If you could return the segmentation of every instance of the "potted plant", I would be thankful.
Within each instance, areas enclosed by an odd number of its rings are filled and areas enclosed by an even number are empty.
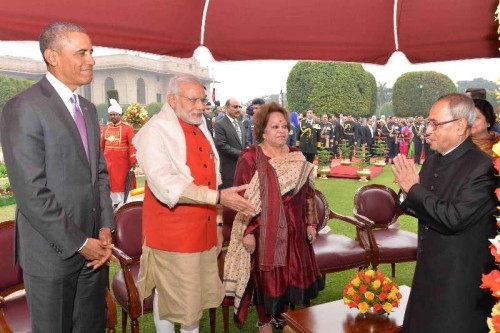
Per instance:
[[[344,140],[342,140],[338,147],[339,150],[341,155],[341,159],[340,164],[343,165],[350,165],[351,163],[351,159],[350,159],[353,148],[349,145],[348,141]]]
[[[327,175],[330,171],[331,161],[331,153],[328,149],[324,149],[319,151],[318,152],[318,172],[320,176],[321,179],[327,179]]]
[[[367,179],[369,175],[370,177],[370,171],[368,168],[371,163],[370,160],[371,156],[367,150],[363,147],[360,147],[355,151],[357,160],[355,163],[356,164],[358,168],[357,173],[360,178],[359,181],[363,182],[367,182],[368,180]]]
[[[385,140],[383,139],[378,139],[375,143],[373,152],[376,157],[376,161],[374,164],[378,166],[382,166],[386,165],[385,161],[388,151],[387,145]]]

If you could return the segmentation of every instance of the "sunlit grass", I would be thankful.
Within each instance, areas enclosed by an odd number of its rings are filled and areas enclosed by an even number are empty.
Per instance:
[[[384,172],[368,183],[363,183],[350,179],[339,179],[331,178],[327,180],[317,180],[316,185],[318,189],[324,193],[327,198],[331,209],[343,214],[350,215],[352,211],[354,193],[361,186],[374,183],[387,185],[398,191],[397,185],[393,183],[393,176],[390,170],[390,166],[384,166]],[[314,301],[313,299],[312,305],[333,301],[341,298],[341,293],[350,276],[358,270],[354,269],[352,270],[336,273],[328,274],[327,279],[326,287]],[[401,284],[411,285],[415,263],[410,263],[396,264],[396,282]],[[255,310],[251,308],[247,319],[244,326],[240,329],[235,326],[232,319],[232,312],[230,315],[230,332],[256,332],[255,324],[257,320]],[[338,220],[331,220],[329,224],[332,233],[337,233],[346,235],[353,238],[355,234],[355,228],[351,225]],[[140,320],[140,328],[141,332],[149,333],[155,331],[152,315],[144,315]],[[417,230],[416,220],[408,216],[402,216],[400,220],[402,228],[413,232]],[[14,218],[15,206],[0,207],[0,216],[1,220],[8,220]],[[205,312],[200,324],[200,332],[209,332],[209,324],[208,311]],[[216,332],[221,332],[223,327],[222,320],[222,312],[220,308],[217,311],[217,324]],[[111,263],[110,276],[112,277],[119,267],[117,263]],[[390,265],[381,265],[379,268],[383,270],[386,275],[390,275]],[[121,310],[118,306],[118,324],[117,331],[121,331]],[[137,182],[137,186],[143,186],[144,182],[144,178],[139,178]],[[127,332],[130,332],[130,321],[128,322]]]

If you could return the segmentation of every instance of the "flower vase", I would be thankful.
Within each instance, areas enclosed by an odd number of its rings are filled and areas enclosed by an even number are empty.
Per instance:
[[[341,159],[340,162],[341,165],[351,165],[351,160],[349,159]]]
[[[360,179],[358,180],[361,182],[368,182],[368,179],[367,179],[370,175],[371,173],[369,169],[361,169],[356,171],[357,174]]]
[[[384,158],[379,158],[381,159],[377,159],[375,163],[374,164],[374,165],[379,166],[385,166],[386,164]]]
[[[370,316],[372,317],[377,316],[381,316],[387,313],[382,309],[378,310],[378,311],[373,309],[373,307],[370,307],[366,313],[364,315],[365,318]]]
[[[330,167],[326,166],[321,166],[318,168],[318,172],[320,176],[320,179],[324,179],[322,180],[328,179],[327,176],[330,171]]]

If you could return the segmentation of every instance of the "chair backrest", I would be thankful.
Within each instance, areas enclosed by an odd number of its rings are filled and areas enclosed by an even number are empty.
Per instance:
[[[318,231],[324,228],[327,224],[330,217],[329,211],[330,213],[330,211],[327,200],[323,193],[318,190],[315,190],[315,198],[316,210],[318,218],[318,225],[317,229]]]
[[[134,257],[140,256],[142,252],[143,239],[142,228],[142,201],[133,201],[125,204],[115,211],[115,223],[114,244],[129,256]]]
[[[4,222],[0,222],[0,252],[1,256],[0,261],[0,296],[6,296],[11,293],[18,290],[23,289],[23,277],[22,270],[18,263],[14,264],[15,261],[14,256],[14,245],[15,231],[14,221],[6,221]]]
[[[400,207],[398,198],[395,192],[390,188],[386,186],[377,184],[370,184],[362,187],[357,190],[354,197],[354,206],[353,210],[354,214],[363,215],[375,223],[374,228],[384,228],[396,223],[399,216],[403,214],[403,213]]]

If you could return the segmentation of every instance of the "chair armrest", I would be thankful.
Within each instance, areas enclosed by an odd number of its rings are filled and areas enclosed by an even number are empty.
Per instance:
[[[0,297],[0,333],[13,333],[12,329],[10,327],[7,322],[4,314],[3,309],[5,305],[5,301],[3,297],[1,295]]]
[[[372,229],[375,224],[372,220],[362,215],[358,214],[354,212],[353,214],[355,219],[362,223],[363,223],[364,227],[371,229]]]
[[[351,224],[357,227],[358,228],[365,228],[365,224],[358,220],[352,217],[340,214],[330,209],[329,218],[330,219],[334,218]]]
[[[129,256],[124,252],[120,249],[116,247],[112,247],[112,253],[118,260],[119,261],[122,268],[129,266],[140,261],[140,257],[134,258],[133,258]]]

